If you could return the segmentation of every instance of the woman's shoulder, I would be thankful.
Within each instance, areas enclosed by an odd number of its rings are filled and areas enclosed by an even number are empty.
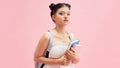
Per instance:
[[[43,34],[41,38],[42,39],[49,40],[49,36],[48,32],[47,32],[43,33]]]
[[[50,37],[53,36],[53,30],[51,30],[53,29],[49,30],[44,33],[43,32],[42,38],[48,39],[52,38]]]

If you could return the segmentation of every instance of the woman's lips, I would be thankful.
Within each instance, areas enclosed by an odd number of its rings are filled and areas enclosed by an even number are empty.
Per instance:
[[[66,22],[68,22],[68,20],[63,20]]]

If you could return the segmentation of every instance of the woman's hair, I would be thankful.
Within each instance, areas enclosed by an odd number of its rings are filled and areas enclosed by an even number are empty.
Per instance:
[[[51,11],[50,16],[51,14],[51,18],[53,14],[54,15],[57,11],[58,9],[64,7],[65,6],[69,8],[70,11],[71,5],[67,3],[56,3],[58,4],[51,3],[49,6],[49,7]]]

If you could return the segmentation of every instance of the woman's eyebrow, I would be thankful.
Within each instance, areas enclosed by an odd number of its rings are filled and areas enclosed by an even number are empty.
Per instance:
[[[62,12],[66,12],[64,11],[59,11]]]
[[[67,11],[61,11],[59,12],[70,13],[70,11],[65,12]]]

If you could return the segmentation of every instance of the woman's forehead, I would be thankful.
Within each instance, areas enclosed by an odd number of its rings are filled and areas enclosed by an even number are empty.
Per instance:
[[[65,12],[70,12],[69,8],[65,6],[60,8],[59,7],[58,12],[64,11]]]

